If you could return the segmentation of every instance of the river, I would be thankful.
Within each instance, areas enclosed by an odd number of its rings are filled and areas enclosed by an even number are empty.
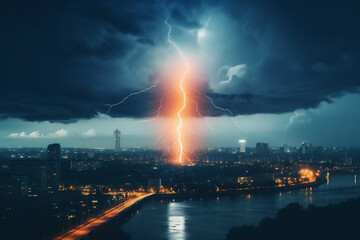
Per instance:
[[[146,202],[139,212],[132,217],[122,226],[124,230],[130,234],[133,240],[154,239],[154,240],[177,239],[182,239],[193,240],[204,239],[211,240],[224,239],[231,226],[249,224],[258,224],[260,220],[267,216],[272,217],[276,215],[277,211],[292,202],[297,202],[305,207],[311,204],[318,206],[324,206],[332,203],[336,203],[351,198],[360,197],[360,176],[352,175],[330,175],[328,182],[315,188],[305,190],[297,190],[286,192],[267,194],[255,194],[239,196],[223,197],[218,198],[178,201],[165,201],[153,200]]]

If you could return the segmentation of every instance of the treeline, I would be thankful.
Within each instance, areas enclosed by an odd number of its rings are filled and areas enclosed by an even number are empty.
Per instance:
[[[260,222],[259,226],[252,226],[232,227],[226,237],[227,240],[250,240],[263,239],[270,240],[275,239],[279,240],[300,239],[304,240],[315,239],[339,240],[346,239],[359,239],[360,213],[360,198],[355,199],[350,199],[345,202],[337,204],[331,204],[325,207],[317,207],[313,205],[309,205],[307,209],[305,209],[297,203],[292,203],[278,212],[275,218],[266,217]]]

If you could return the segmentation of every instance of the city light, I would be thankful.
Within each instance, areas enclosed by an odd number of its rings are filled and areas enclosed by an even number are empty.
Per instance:
[[[136,197],[132,199],[130,199],[108,210],[96,217],[91,219],[80,225],[75,227],[64,234],[54,239],[55,240],[73,240],[80,239],[86,235],[90,232],[96,227],[100,225],[114,217],[121,212],[125,210],[141,200],[150,196],[154,194],[154,192],[150,192],[152,193],[143,193]]]
[[[316,175],[315,177],[314,171],[306,168],[307,169],[301,169],[299,172],[300,178],[304,180],[304,181],[313,182],[316,180]]]

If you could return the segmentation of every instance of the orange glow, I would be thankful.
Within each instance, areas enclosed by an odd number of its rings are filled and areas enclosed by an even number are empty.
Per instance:
[[[202,132],[206,126],[203,122],[198,120],[199,116],[198,112],[202,112],[201,105],[201,98],[199,94],[204,87],[204,83],[196,77],[196,69],[195,64],[191,63],[191,72],[189,67],[182,59],[167,65],[164,71],[160,77],[158,94],[162,104],[160,111],[153,112],[158,115],[158,127],[159,137],[156,146],[165,150],[167,161],[173,164],[186,165],[193,164],[197,157],[192,153],[201,146],[201,138]]]
[[[175,42],[171,40],[171,34],[172,28],[170,24],[169,25],[166,19],[165,24],[169,27],[168,36],[168,42],[177,50],[185,64],[185,69],[181,75],[181,77],[179,83],[179,87],[181,91],[182,98],[182,102],[180,106],[181,106],[177,113],[177,115],[179,122],[177,128],[177,143],[179,146],[179,155],[178,160],[174,162],[180,164],[184,163],[183,158],[185,156],[184,152],[184,148],[182,140],[182,133],[183,121],[181,113],[186,108],[186,104],[187,100],[186,92],[184,89],[184,81],[187,75],[190,70],[190,65],[187,58],[183,53],[181,49],[179,48]]]
[[[161,96],[156,119],[160,117],[165,117],[161,123],[160,131],[161,133],[156,145],[165,149],[168,162],[175,164],[184,165],[193,164],[193,160],[196,159],[193,152],[198,146],[200,141],[199,137],[200,133],[195,132],[202,128],[198,128],[194,125],[194,116],[202,116],[199,109],[199,103],[196,99],[201,91],[198,82],[195,77],[194,72],[194,64],[190,62],[181,49],[171,38],[172,27],[166,20],[165,23],[168,27],[168,42],[176,51],[177,60],[172,60],[171,64],[165,67],[164,71],[160,79]]]
[[[316,181],[316,177],[313,171],[309,169],[301,169],[299,172],[300,178],[304,180],[307,180],[308,182],[312,182]]]
[[[187,74],[190,70],[190,67],[188,62],[187,59],[185,59],[186,63],[186,69],[181,78],[180,83],[180,87],[183,97],[183,102],[182,106],[178,112],[177,115],[179,119],[179,124],[177,129],[178,135],[178,142],[180,146],[179,162],[181,165],[184,152],[183,154],[183,148],[181,136],[181,130],[183,122],[182,120],[181,113],[185,108],[186,106],[186,93],[183,87],[183,84]]]

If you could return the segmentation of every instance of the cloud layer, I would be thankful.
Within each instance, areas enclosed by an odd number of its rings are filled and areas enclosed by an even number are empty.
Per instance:
[[[0,41],[1,86],[0,91],[0,118],[19,118],[31,121],[42,121],[71,122],[83,118],[91,118],[108,110],[105,104],[116,102],[131,92],[148,87],[168,60],[174,57],[166,38],[167,30],[164,19],[173,25],[173,38],[189,56],[198,62],[202,70],[201,76],[208,85],[206,92],[217,105],[231,109],[235,114],[280,113],[317,107],[322,102],[331,103],[333,99],[349,92],[358,92],[360,72],[359,65],[360,20],[359,16],[360,4],[356,1],[345,0],[340,2],[320,0],[314,1],[241,1],[183,1],[179,3],[172,1],[64,1],[60,3],[19,1],[5,3],[0,10],[0,23],[2,34]],[[157,92],[153,91],[138,97],[130,98],[126,105],[115,108],[110,114],[114,117],[145,117],[153,113],[158,99]],[[203,100],[204,115],[217,116],[225,114],[211,107],[207,101]],[[28,134],[16,133],[27,137],[44,136],[35,131]],[[204,27],[210,15],[211,19],[205,31]]]
[[[40,133],[40,131],[33,131],[28,133],[24,132],[18,132],[10,133],[7,137],[7,138],[18,139],[54,139],[72,137],[79,137],[79,136],[87,138],[91,138],[96,136],[97,135],[95,129],[94,130],[93,128],[88,130],[81,133],[76,132],[74,131],[70,132],[69,130],[64,129],[60,129],[54,132],[45,134],[44,133]]]
[[[27,134],[24,132],[16,133],[12,133],[8,135],[8,138],[46,138],[52,138],[50,139],[57,138],[64,138],[68,136],[68,131],[64,129],[60,129],[52,133],[44,134],[43,134],[38,131],[34,131]]]

